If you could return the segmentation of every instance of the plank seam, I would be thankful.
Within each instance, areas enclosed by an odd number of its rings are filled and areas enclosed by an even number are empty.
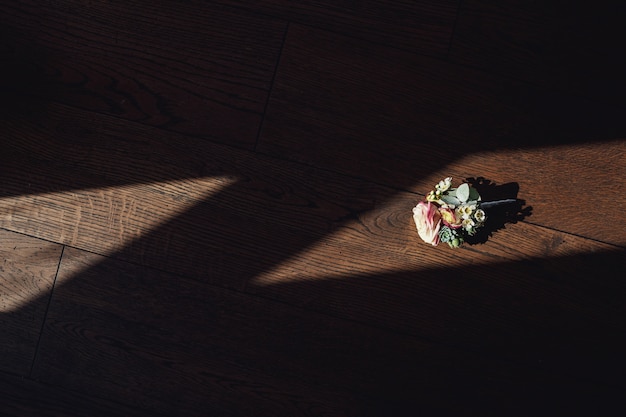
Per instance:
[[[457,28],[458,21],[460,16],[461,10],[463,4],[463,0],[459,0],[459,1],[452,28],[450,35],[450,40],[448,45],[448,49],[446,52],[445,57],[445,61],[449,63],[449,58],[451,53],[453,41],[454,41]]]
[[[280,66],[286,41],[290,26],[290,22],[287,20],[285,27],[280,48],[277,57],[275,66],[270,83],[266,100],[263,110],[261,119],[257,133],[255,143],[253,148],[253,152],[256,152],[258,147],[266,116],[269,105],[274,88],[275,82]]]
[[[43,333],[51,303],[62,261],[66,245],[62,245],[57,266],[52,284],[48,298],[45,312],[42,321],[38,339],[32,361],[30,370],[28,376],[29,379],[32,379],[33,372],[35,367],[36,360],[38,355],[42,339]]]
[[[287,308],[306,313],[314,317],[324,317],[346,323],[351,323],[385,333],[409,338],[416,341],[438,346],[455,349],[463,349],[483,358],[493,354],[488,353],[477,347],[469,347],[453,342],[422,334],[416,334],[402,329],[386,327],[379,324],[344,316],[314,308],[309,308],[265,295],[252,293],[223,286],[204,282],[203,284],[220,291],[252,299],[261,300],[266,303],[281,305]],[[33,374],[34,368],[50,306],[54,289],[59,272],[64,253],[66,247],[72,248],[97,255],[123,264],[132,265],[154,271],[163,273],[201,283],[196,277],[186,274],[178,273],[142,264],[138,262],[101,254],[67,245],[63,245],[53,285],[51,290],[38,341],[30,372],[27,378],[35,381]],[[522,360],[516,360],[497,355],[498,360],[513,364],[524,364],[528,366],[533,365]],[[478,249],[470,249],[468,250],[481,251]],[[577,377],[573,374],[567,376]],[[536,225],[536,227],[545,227]]]

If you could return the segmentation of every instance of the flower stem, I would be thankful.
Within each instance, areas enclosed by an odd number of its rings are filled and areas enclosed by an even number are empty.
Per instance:
[[[518,200],[515,199],[505,199],[501,200],[498,200],[486,202],[481,202],[480,206],[482,207],[480,208],[486,209],[497,206],[505,204],[509,204],[514,203]]]

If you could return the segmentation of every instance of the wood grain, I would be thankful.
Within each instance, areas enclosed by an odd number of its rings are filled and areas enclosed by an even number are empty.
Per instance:
[[[626,185],[625,180],[615,173],[626,169],[626,139],[554,146],[496,151],[486,151],[468,155],[448,164],[445,168],[428,175],[426,181],[418,183],[422,190],[430,190],[439,179],[449,176],[460,179],[478,175],[492,180],[482,187],[484,200],[497,199],[507,195],[508,190],[519,190],[516,194],[517,198],[523,200],[529,211],[526,221],[535,224],[619,246],[626,247],[626,228],[617,228],[609,221],[598,221],[599,211],[570,209],[574,201],[589,201],[610,217],[616,215],[626,208],[626,201],[614,192]]]
[[[0,4],[0,204],[1,305],[13,309],[1,311],[0,415],[75,415],[222,416],[609,415],[623,397],[626,288],[622,277],[626,232],[615,219],[622,219],[626,140],[618,75],[620,66],[611,24],[599,37],[585,37],[594,24],[576,21],[581,8],[513,2],[510,9],[487,0],[463,2],[456,30],[452,33],[458,2],[334,2],[307,0],[293,4],[278,0],[245,1],[75,2]],[[418,240],[410,209],[444,176],[458,180],[475,176],[485,199],[517,197],[520,205],[489,213],[489,228],[464,248],[433,247]],[[565,40],[582,25],[580,36]],[[604,13],[599,5],[589,17]]]
[[[296,3],[283,0],[264,0],[252,2],[243,0],[220,0],[220,3],[230,5],[299,23],[358,38],[374,43],[382,44],[428,55],[443,56],[447,53],[459,2],[455,0],[449,0],[433,2],[419,0],[415,1],[396,1],[383,3],[371,0],[355,1],[305,0]]]
[[[2,335],[0,339],[0,370],[28,376],[35,355],[40,332],[61,254],[61,245],[56,244],[0,229],[0,331]]]
[[[0,390],[2,397],[0,404],[0,413],[6,417],[82,417],[86,416],[95,417],[141,417],[147,415],[146,411],[131,408],[116,401],[106,401],[90,395],[85,395],[75,391],[69,391],[61,389],[57,386],[46,385],[31,379],[0,373]],[[154,410],[150,415],[163,416],[158,411]]]
[[[124,405],[162,412],[168,415],[206,415],[208,411],[224,415],[279,415],[378,416],[393,412],[395,416],[413,415],[416,409],[428,412],[456,413],[483,407],[475,395],[484,390],[494,393],[493,409],[521,416],[544,399],[546,409],[551,409],[567,395],[584,390],[588,395],[583,401],[573,400],[571,408],[589,407],[588,400],[602,394],[601,387],[612,393],[611,384],[592,384],[577,378],[565,378],[549,370],[517,365],[468,352],[435,345],[379,329],[310,312],[239,293],[222,290],[202,282],[168,274],[69,248],[65,251],[35,370],[35,376],[45,383],[105,398],[116,398]],[[522,384],[536,383],[522,394],[528,401],[519,406]],[[558,388],[547,395],[541,391],[552,384]]]
[[[253,268],[266,267],[328,231],[332,222],[373,207],[374,199],[392,191],[365,182],[339,178],[292,164],[282,165],[269,158],[259,160],[252,154],[168,134],[108,117],[89,115],[61,106],[46,124],[39,127],[19,122],[7,127],[6,133],[19,137],[6,154],[8,160],[3,164],[5,193],[2,200],[5,226],[105,254],[113,251],[148,264],[159,259],[173,267],[177,264],[198,265],[196,272],[204,273],[207,260],[223,259],[225,264],[240,257],[242,253],[259,262]],[[207,258],[206,253],[220,254],[217,259]],[[277,237],[268,242],[267,236]],[[268,250],[258,254],[260,248]]]
[[[623,97],[626,87],[622,75],[626,69],[626,61],[620,51],[626,32],[622,23],[626,12],[624,5],[613,1],[600,1],[589,7],[581,3],[564,5],[557,2],[538,3],[522,1],[502,2],[487,0],[464,1],[460,7],[455,33],[451,43],[450,58],[454,62],[527,81],[548,89],[557,89],[589,97],[602,102],[611,102],[623,107]]]
[[[283,161],[189,138],[180,138],[175,147],[170,133],[160,139],[157,130],[108,117],[91,115],[88,121],[98,133],[92,140],[84,112],[58,105],[53,120],[70,120],[74,129],[61,129],[52,124],[38,133],[61,131],[67,142],[73,131],[80,132],[66,149],[54,134],[46,140],[27,139],[12,145],[15,166],[3,179],[10,193],[0,200],[5,208],[4,226],[110,256],[176,273],[216,286],[244,292],[314,311],[451,345],[461,340],[464,346],[528,364],[542,360],[556,374],[569,374],[570,370],[560,357],[565,346],[579,346],[571,351],[590,354],[584,374],[595,381],[599,378],[592,365],[602,365],[602,355],[592,352],[589,340],[606,340],[606,346],[621,346],[609,338],[621,330],[624,287],[611,271],[619,266],[624,252],[615,246],[524,222],[508,224],[482,244],[455,251],[445,247],[433,248],[419,241],[411,217],[411,209],[421,197],[364,181]],[[38,138],[35,127],[17,123],[24,137]],[[23,178],[17,168],[28,161],[38,161]],[[545,345],[541,345],[549,333],[556,339]],[[605,357],[615,358],[610,348]]]
[[[180,7],[172,2],[104,3],[54,2],[42,8],[35,2],[22,2],[10,5],[5,2],[2,7],[2,22],[4,29],[3,49],[7,51],[8,63],[14,68],[30,68],[30,72],[10,81],[8,87],[17,94],[21,89],[30,95],[120,117],[241,147],[253,148],[268,94],[286,24],[266,18],[256,18],[242,12],[204,3]],[[40,86],[35,90],[29,87],[32,79]]]
[[[229,276],[226,285],[240,288],[257,275],[265,273],[302,251],[329,246],[315,270],[307,269],[310,276],[361,273],[443,266],[448,262],[428,253],[420,256],[419,265],[405,260],[386,261],[391,252],[401,259],[414,248],[416,237],[410,217],[411,209],[421,197],[409,194],[398,194],[397,190],[291,163],[276,164],[274,160],[188,138],[174,137],[143,126],[104,116],[97,116],[58,105],[43,124],[37,125],[20,120],[2,125],[6,134],[19,138],[8,150],[2,180],[6,190],[2,201],[4,227],[103,254],[110,254],[175,272],[203,276],[210,270],[217,283]],[[609,250],[611,246],[591,243],[564,245],[556,253],[550,242],[568,240],[564,234],[519,223],[510,230],[497,232],[485,250],[483,264],[491,261],[494,252],[501,253],[500,247],[523,248],[501,256],[506,260],[565,255],[597,250]],[[350,259],[332,254],[351,242],[356,244]],[[476,254],[458,258],[460,262],[474,262]],[[571,216],[555,207],[556,218]],[[244,266],[236,260],[243,254],[249,260]],[[510,159],[502,161],[504,166],[515,165]],[[498,158],[488,160],[494,167]]]
[[[601,105],[571,96],[558,94],[463,67],[361,43],[296,25],[291,25],[258,147],[260,152],[363,178],[393,187],[426,194],[442,177],[453,176],[457,182],[467,177],[483,176],[498,184],[518,183],[519,197],[535,208],[531,221],[564,231],[620,245],[626,242],[624,231],[613,228],[609,222],[595,222],[596,212],[563,210],[565,202],[581,192],[618,218],[624,208],[623,201],[613,195],[614,186],[624,185],[623,179],[612,172],[624,170],[626,129],[620,108]]]
[[[69,248],[63,261],[59,281],[64,283],[56,292],[50,309],[40,358],[35,369],[35,375],[42,380],[81,390],[97,389],[101,396],[112,396],[133,405],[163,411],[169,414],[196,415],[203,413],[206,403],[225,415],[354,415],[351,410],[360,405],[340,382],[358,369],[359,353],[354,356],[348,341],[354,331],[344,335],[346,350],[331,352],[321,341],[343,336],[333,327],[346,328],[327,319],[311,317],[277,304],[218,290],[207,284],[112,261]],[[373,343],[381,348],[379,341],[356,326],[356,333],[371,337]],[[311,360],[317,361],[320,367],[310,368]],[[327,381],[330,371],[336,379]],[[340,365],[342,357],[349,362]]]

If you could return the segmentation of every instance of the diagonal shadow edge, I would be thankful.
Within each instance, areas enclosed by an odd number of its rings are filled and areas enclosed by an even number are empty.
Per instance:
[[[47,145],[46,159],[38,161],[38,167],[30,172],[23,172],[24,165],[32,164],[32,156],[28,151],[19,157],[9,154],[11,161],[0,168],[6,173],[3,179],[5,185],[4,196],[11,198],[29,195],[33,196],[66,190],[82,190],[187,178],[198,178],[214,175],[241,176],[253,182],[264,181],[268,184],[262,192],[271,193],[270,188],[277,186],[280,194],[298,193],[298,186],[320,193],[328,180],[334,184],[344,183],[342,192],[352,194],[362,207],[362,200],[370,199],[380,205],[400,190],[412,188],[399,184],[391,189],[386,185],[375,187],[376,182],[334,173],[292,162],[280,161],[284,169],[275,168],[277,159],[185,137],[165,138],[153,138],[154,129],[138,126],[137,136],[128,143],[124,138],[115,137],[116,132],[123,129],[121,125],[103,137],[99,146],[94,145],[95,138],[77,140],[81,146],[74,156],[66,159],[72,152],[62,151],[59,155],[53,152],[54,145]],[[463,160],[467,154],[449,155],[446,161],[439,160],[434,164],[416,166],[413,179],[426,177],[433,170],[442,168],[443,163]],[[374,194],[367,184],[376,188]],[[26,148],[34,150],[34,143]],[[278,179],[278,185],[270,184]],[[283,177],[290,178],[284,182]]]

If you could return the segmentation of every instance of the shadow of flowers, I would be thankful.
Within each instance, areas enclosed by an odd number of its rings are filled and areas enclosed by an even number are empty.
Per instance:
[[[480,195],[483,202],[488,202],[502,200],[512,200],[507,203],[490,207],[486,210],[487,220],[484,226],[478,230],[476,234],[467,237],[466,242],[471,245],[485,243],[492,235],[498,231],[506,228],[506,224],[514,224],[525,219],[532,214],[532,206],[526,206],[526,201],[517,198],[519,190],[519,184],[515,182],[503,184],[497,184],[491,180],[481,177],[472,177],[464,180],[477,190]]]

